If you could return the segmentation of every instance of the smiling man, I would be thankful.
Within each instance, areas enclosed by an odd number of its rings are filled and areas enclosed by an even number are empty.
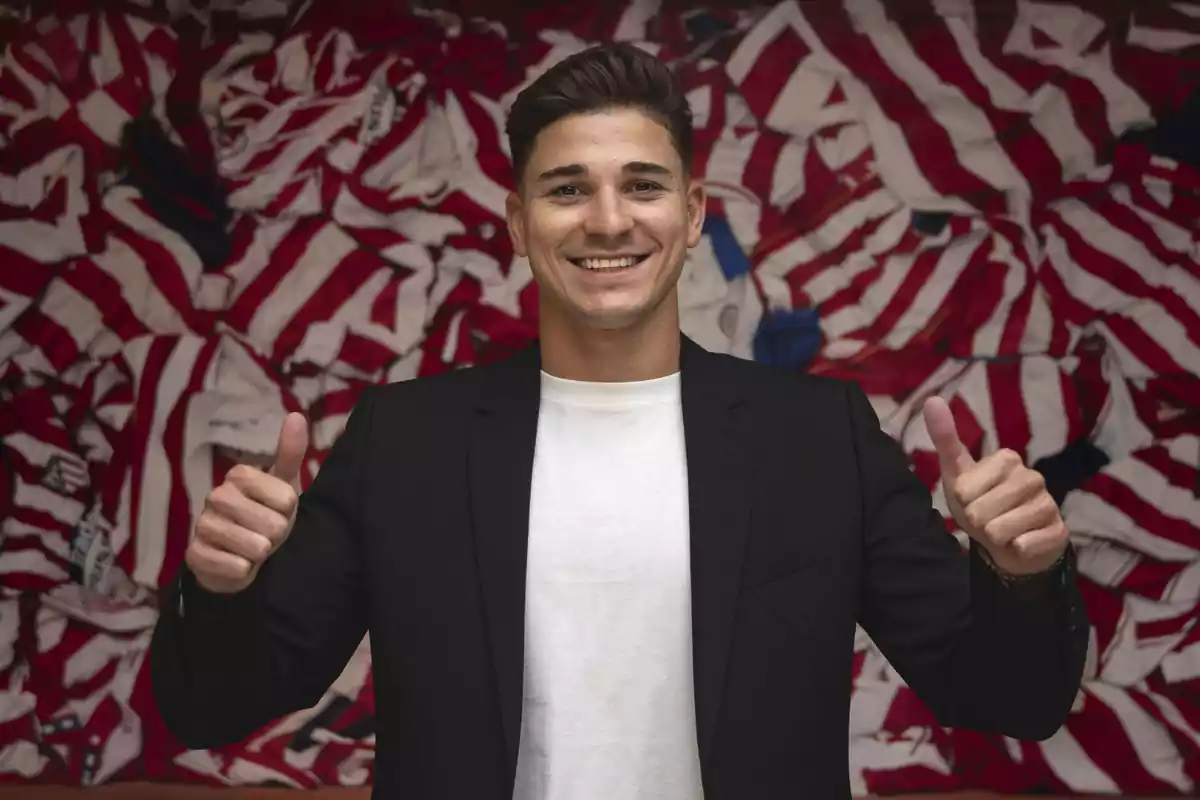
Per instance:
[[[691,111],[670,69],[634,46],[594,47],[555,65],[518,96],[508,123],[516,186],[506,209],[514,249],[528,258],[539,289],[539,344],[502,362],[367,390],[308,492],[296,491],[308,437],[303,416],[286,418],[273,468],[236,467],[206,501],[174,593],[164,605],[150,655],[155,690],[167,726],[190,747],[216,747],[246,737],[271,720],[317,702],[369,630],[376,692],[375,797],[531,800],[726,800],[848,796],[847,732],[855,623],[860,624],[942,723],[1028,739],[1049,738],[1065,719],[1078,689],[1089,637],[1067,531],[1040,475],[1007,450],[975,460],[961,445],[947,404],[935,398],[924,409],[952,512],[972,541],[964,555],[858,387],[708,353],[680,333],[676,282],[704,224],[705,193],[691,172]]]

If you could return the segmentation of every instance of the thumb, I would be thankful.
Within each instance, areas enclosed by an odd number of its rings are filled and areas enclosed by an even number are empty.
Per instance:
[[[285,418],[280,432],[275,461],[270,471],[271,475],[294,485],[298,482],[309,440],[308,425],[304,416],[297,412],[291,412]]]
[[[923,413],[927,428],[938,455],[943,479],[952,480],[976,463],[959,438],[953,415],[948,404],[943,398],[935,396],[927,399],[924,405]]]

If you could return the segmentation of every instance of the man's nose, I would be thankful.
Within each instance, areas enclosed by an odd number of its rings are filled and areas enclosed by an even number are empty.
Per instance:
[[[617,191],[605,189],[594,195],[585,219],[585,231],[591,235],[614,237],[627,233],[633,226],[633,220],[627,201]]]

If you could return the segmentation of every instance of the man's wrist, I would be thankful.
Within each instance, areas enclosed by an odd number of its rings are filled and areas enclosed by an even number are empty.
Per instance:
[[[1057,586],[1059,577],[1070,550],[1070,544],[1048,568],[1033,573],[1021,574],[1009,572],[998,565],[987,550],[981,546],[977,548],[980,558],[1001,585],[1006,589],[1023,598],[1038,599],[1050,596]]]

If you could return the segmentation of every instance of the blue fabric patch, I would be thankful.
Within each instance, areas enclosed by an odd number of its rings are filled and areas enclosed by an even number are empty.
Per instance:
[[[819,315],[816,309],[807,308],[792,310],[778,310],[765,314],[756,332],[753,345],[754,359],[759,362],[792,369],[803,369],[819,350],[822,336],[819,326]]]
[[[720,216],[707,215],[701,232],[709,237],[716,258],[727,281],[748,273],[750,269],[750,261],[737,240],[727,220]]]

